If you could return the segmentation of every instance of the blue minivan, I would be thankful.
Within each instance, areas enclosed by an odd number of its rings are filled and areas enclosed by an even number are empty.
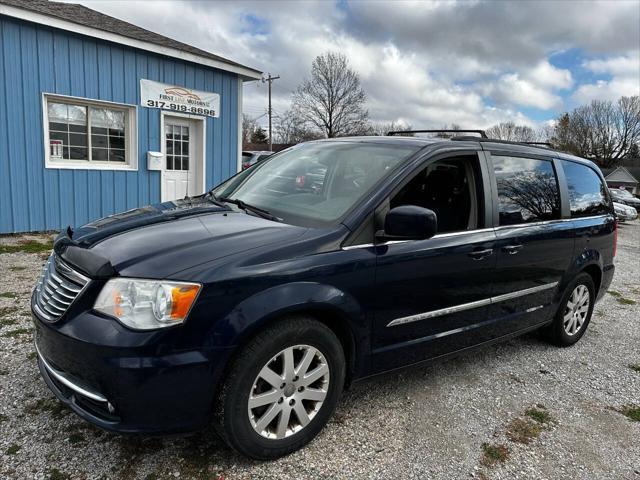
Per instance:
[[[60,233],[31,298],[39,366],[44,380],[57,397],[85,420],[113,432],[190,432],[212,423],[231,448],[256,459],[276,458],[296,450],[314,438],[330,418],[343,389],[355,380],[448,356],[538,329],[555,345],[571,346],[585,334],[595,304],[613,279],[617,229],[616,218],[602,174],[592,162],[545,148],[466,135],[444,139],[394,135],[321,140],[297,145],[243,171],[203,195],[136,209]]]

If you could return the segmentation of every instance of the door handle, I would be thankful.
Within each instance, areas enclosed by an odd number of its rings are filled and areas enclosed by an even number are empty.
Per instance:
[[[510,255],[514,255],[518,253],[523,247],[523,245],[510,245],[502,248],[502,250]]]
[[[475,260],[480,260],[485,258],[489,256],[493,253],[493,249],[485,249],[483,250],[478,250],[468,253],[468,256],[474,259]]]

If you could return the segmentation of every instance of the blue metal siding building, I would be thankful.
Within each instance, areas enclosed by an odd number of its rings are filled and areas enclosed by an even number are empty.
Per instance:
[[[81,225],[97,218],[136,207],[161,201],[161,172],[147,169],[147,151],[162,151],[161,110],[140,105],[140,80],[145,79],[220,94],[219,118],[206,117],[203,128],[204,185],[212,186],[236,173],[238,164],[241,108],[242,81],[259,78],[259,72],[232,72],[94,37],[7,15],[7,5],[0,14],[0,233],[52,230]],[[44,162],[48,147],[47,141],[45,93],[121,104],[135,111],[134,137],[127,140],[136,147],[134,162],[131,169],[89,168],[52,168]]]

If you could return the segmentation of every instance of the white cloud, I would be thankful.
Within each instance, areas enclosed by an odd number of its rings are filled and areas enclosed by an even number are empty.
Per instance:
[[[521,78],[518,73],[502,75],[496,83],[492,83],[487,89],[487,94],[500,104],[526,106],[546,110],[557,108],[562,106],[562,99],[548,90],[536,85],[528,80]]]
[[[573,80],[571,72],[566,69],[561,69],[552,65],[545,59],[537,64],[536,66],[524,72],[525,77],[538,86],[553,89],[569,89],[573,84]]]
[[[590,60],[584,62],[583,67],[592,72],[609,76],[611,78],[598,80],[596,82],[579,86],[573,94],[573,98],[580,103],[587,103],[594,99],[609,100],[615,100],[622,96],[627,96],[640,95],[640,51],[633,51],[624,55]]]
[[[346,54],[353,68],[360,74],[368,99],[368,106],[373,121],[403,120],[417,127],[437,127],[454,122],[468,128],[509,120],[529,124],[533,123],[519,109],[538,108],[551,120],[560,110],[569,108],[567,97],[577,101],[632,94],[639,81],[640,7],[637,1],[565,2],[331,2],[327,1],[285,2],[249,1],[245,2],[153,1],[101,1],[79,0],[88,6],[247,65],[282,76],[273,85],[274,110],[279,113],[289,108],[290,94],[308,73],[314,57],[328,50],[337,50]],[[611,78],[588,85],[575,85],[577,76],[568,69],[555,67],[549,60],[553,52],[575,48],[589,58],[582,67]],[[266,84],[246,84],[244,91],[244,110],[253,117],[266,112]],[[258,19],[260,28],[252,32],[252,19]]]
[[[640,54],[639,50],[626,55],[611,57],[603,59],[594,59],[583,62],[583,67],[595,73],[607,73],[617,75],[627,75],[632,76],[640,74]]]

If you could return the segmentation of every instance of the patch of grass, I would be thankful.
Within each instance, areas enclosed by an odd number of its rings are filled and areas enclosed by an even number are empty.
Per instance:
[[[33,360],[37,358],[37,353],[35,352],[31,352],[26,355],[29,360]]]
[[[14,272],[19,271],[23,271],[27,269],[27,267],[23,266],[11,266],[13,267],[9,267],[9,270]]]
[[[14,455],[18,453],[19,450],[20,452],[21,446],[16,444],[11,444],[7,449],[5,453],[8,455]]]
[[[7,253],[32,253],[49,252],[53,247],[53,240],[48,241],[44,243],[33,240],[25,240],[27,241],[22,241],[15,245],[0,245],[0,254]]]
[[[85,441],[85,437],[80,433],[74,433],[69,436],[69,442],[73,445],[84,442]]]
[[[40,399],[35,402],[29,404],[24,408],[24,412],[32,415],[36,415],[42,413],[48,413],[55,419],[60,419],[69,412],[62,403],[55,399]]]
[[[10,306],[12,307],[0,307],[0,318],[19,312],[19,309],[16,307]]]
[[[511,441],[524,444],[529,444],[531,441],[539,436],[543,429],[541,425],[532,421],[526,420],[520,418],[516,418],[511,421],[507,427],[506,435]]]
[[[623,407],[618,411],[621,413],[631,420],[633,421],[640,422],[640,407],[632,405],[628,405]]]
[[[629,364],[628,367],[636,372],[640,373],[640,364]]]
[[[635,305],[637,301],[623,297],[617,297],[616,300],[619,304],[626,305]]]
[[[552,422],[553,418],[549,412],[542,406],[538,405],[539,406],[529,408],[525,411],[525,415],[540,424],[548,424]]]
[[[7,415],[1,414],[0,415],[0,423],[2,423],[6,421],[8,421],[9,417]]]
[[[62,472],[58,469],[56,468],[52,468],[47,470],[46,475],[47,473],[47,480],[67,480],[71,477],[66,473]]]
[[[7,332],[2,334],[2,337],[9,338],[15,338],[19,336],[19,335],[28,334],[32,332],[32,330],[28,328],[21,328],[19,329],[11,330]]]
[[[493,467],[499,463],[504,463],[508,459],[509,455],[509,450],[505,445],[497,444],[482,443],[482,449],[481,464],[487,467]]]
[[[13,299],[17,298],[18,295],[16,293],[8,292],[3,292],[1,293],[0,294],[0,298],[6,298]]]
[[[14,325],[18,322],[17,321],[12,319],[8,319],[0,317],[0,328],[4,326]]]
[[[606,292],[615,297],[622,297],[622,294],[620,292],[612,290],[610,290]]]

